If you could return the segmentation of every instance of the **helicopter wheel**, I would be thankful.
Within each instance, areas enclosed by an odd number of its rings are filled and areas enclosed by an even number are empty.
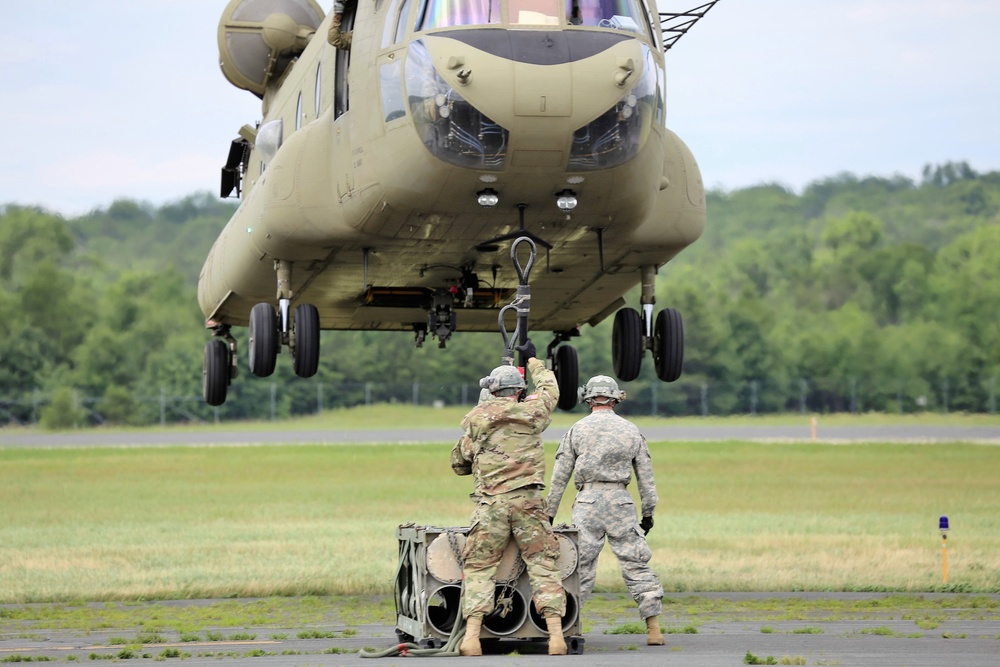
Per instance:
[[[222,405],[226,399],[228,386],[230,382],[230,366],[229,349],[225,342],[216,338],[207,342],[204,352],[203,373],[203,397],[207,404],[213,406]]]
[[[274,307],[267,303],[258,303],[251,309],[249,328],[249,367],[251,372],[258,377],[268,377],[275,371],[276,356],[278,351],[278,334],[277,317]]]
[[[576,349],[569,345],[562,345],[556,349],[553,366],[560,394],[557,407],[565,411],[573,410],[577,403],[577,391],[579,384],[579,368],[578,355]]]
[[[681,376],[683,363],[684,349],[684,332],[681,314],[677,310],[670,308],[662,309],[656,319],[654,331],[653,353],[657,378],[665,382],[674,382]]]
[[[313,304],[300,304],[294,309],[294,321],[295,345],[293,352],[293,365],[295,374],[299,377],[305,378],[312,377],[318,370],[320,340],[319,336],[320,332],[318,310]]]
[[[640,315],[635,309],[623,308],[617,311],[613,324],[612,341],[612,358],[614,374],[622,381],[627,382],[634,380],[639,374],[644,351],[642,343],[642,327]]]

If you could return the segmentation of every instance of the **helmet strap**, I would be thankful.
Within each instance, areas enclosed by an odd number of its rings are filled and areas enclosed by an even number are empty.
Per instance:
[[[590,398],[586,401],[591,407],[598,406],[604,406],[613,407],[617,402],[613,398],[604,396],[598,396]]]

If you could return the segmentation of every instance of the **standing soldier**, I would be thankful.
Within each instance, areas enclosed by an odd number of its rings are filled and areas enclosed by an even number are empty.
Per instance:
[[[466,415],[462,423],[464,433],[452,451],[451,464],[457,475],[474,475],[476,494],[479,498],[463,552],[465,585],[463,611],[467,624],[460,655],[481,656],[480,634],[483,618],[493,610],[495,593],[494,573],[512,536],[527,567],[536,609],[545,617],[549,637],[548,654],[565,655],[567,648],[562,632],[562,617],[565,613],[566,600],[558,568],[559,544],[549,522],[541,491],[544,487],[545,463],[541,434],[549,424],[559,396],[556,378],[535,355],[535,346],[529,340],[516,348],[525,357],[536,392],[521,399],[527,385],[518,369],[508,365],[499,366],[479,382],[481,387],[490,391],[491,397],[481,402]]]
[[[580,390],[580,399],[591,407],[591,414],[577,422],[563,437],[557,451],[548,498],[548,515],[553,521],[564,491],[575,468],[575,485],[578,491],[573,507],[572,521],[579,531],[579,566],[581,604],[591,596],[595,580],[597,561],[606,537],[620,563],[624,580],[647,626],[647,645],[664,645],[664,640],[658,621],[662,608],[663,589],[657,576],[647,565],[652,555],[644,536],[653,526],[653,512],[658,500],[648,446],[645,439],[634,424],[614,413],[614,405],[626,398],[613,379],[607,376],[594,376]],[[634,468],[641,500],[641,523],[637,518],[633,499],[627,488]]]

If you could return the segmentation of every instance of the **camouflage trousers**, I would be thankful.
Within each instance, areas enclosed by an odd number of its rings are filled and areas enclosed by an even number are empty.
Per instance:
[[[508,542],[513,537],[528,571],[535,607],[543,617],[565,615],[566,600],[557,563],[559,555],[558,541],[549,523],[541,493],[536,489],[523,489],[507,493],[481,497],[473,516],[463,553],[465,586],[463,608],[463,616],[483,617],[493,611],[496,584],[493,578]]]
[[[632,597],[638,605],[640,615],[643,619],[661,614],[663,590],[658,577],[648,565],[652,555],[638,522],[634,501],[626,489],[591,489],[581,491],[576,497],[573,507],[573,524],[578,528],[579,574],[581,598],[581,605],[590,597],[595,582],[598,557],[603,547],[606,538],[619,561],[624,581]]]

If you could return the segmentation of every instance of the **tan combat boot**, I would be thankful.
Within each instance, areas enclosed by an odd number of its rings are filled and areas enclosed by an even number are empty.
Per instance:
[[[658,616],[651,616],[646,619],[647,631],[648,634],[647,645],[664,645],[665,643],[658,620]]]
[[[460,646],[460,655],[465,656],[482,656],[482,650],[480,640],[480,635],[483,618],[471,616],[467,618],[464,638]]]
[[[556,616],[551,616],[545,618],[549,636],[548,649],[548,655],[567,655],[567,646],[563,637],[561,624],[562,622],[561,618]]]

